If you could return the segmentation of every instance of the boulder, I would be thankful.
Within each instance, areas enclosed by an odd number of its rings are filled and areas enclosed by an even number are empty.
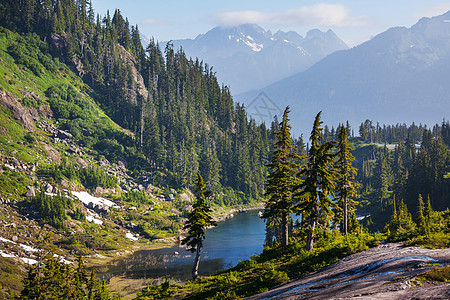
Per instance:
[[[45,192],[48,193],[53,193],[54,191],[54,187],[52,185],[48,184],[45,186]]]
[[[186,193],[182,193],[181,195],[180,193],[180,197],[182,201],[191,202],[192,200],[190,196]]]
[[[23,106],[17,99],[14,95],[8,92],[4,91],[0,91],[0,105],[6,109],[12,112],[14,118],[22,123],[24,128],[28,131],[35,132],[37,131],[32,115],[28,111],[28,109]]]
[[[27,197],[34,197],[36,196],[36,192],[34,187],[32,186],[27,186],[26,198]]]

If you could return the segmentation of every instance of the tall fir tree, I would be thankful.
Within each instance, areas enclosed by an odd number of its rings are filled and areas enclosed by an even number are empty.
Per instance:
[[[302,158],[298,154],[291,137],[289,121],[288,115],[290,111],[286,106],[282,120],[279,125],[279,131],[275,132],[276,140],[273,155],[271,161],[268,165],[272,172],[268,176],[268,182],[266,194],[269,198],[265,202],[265,207],[263,216],[267,221],[268,226],[274,225],[272,224],[278,221],[281,226],[281,245],[284,247],[288,246],[289,234],[289,223],[290,215],[294,210],[293,190],[295,186],[299,185],[301,181],[296,175],[299,171],[300,167],[297,162]]]
[[[303,223],[307,226],[306,230],[307,234],[306,245],[306,251],[314,251],[314,239],[317,226],[327,226],[329,220],[333,213],[331,208],[336,206],[331,199],[334,195],[334,189],[336,182],[337,174],[333,168],[333,162],[335,158],[334,150],[336,145],[334,141],[324,142],[321,125],[323,121],[320,121],[321,111],[316,115],[310,138],[311,145],[309,149],[308,160],[307,166],[298,174],[304,179],[296,188],[296,195],[300,201],[296,206],[302,213]]]

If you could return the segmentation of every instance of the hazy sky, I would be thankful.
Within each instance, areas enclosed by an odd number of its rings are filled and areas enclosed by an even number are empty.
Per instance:
[[[170,1],[157,0],[92,0],[95,11],[104,17],[108,8],[112,16],[115,9],[119,9],[124,17],[128,18],[131,25],[138,25],[141,32],[149,38],[153,36],[156,40],[161,41],[189,38],[195,38],[198,34],[203,33],[218,25],[235,25],[247,23],[255,23],[272,32],[294,30],[304,36],[309,29],[317,28],[323,30],[331,29],[350,46],[354,46],[382,32],[391,27],[400,26],[410,27],[422,17],[429,17],[442,14],[450,10],[450,1],[424,0],[356,0],[330,2],[309,0],[302,1],[298,0],[265,1],[249,0],[174,0]]]

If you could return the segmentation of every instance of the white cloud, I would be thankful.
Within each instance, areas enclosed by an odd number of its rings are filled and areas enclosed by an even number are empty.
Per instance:
[[[146,19],[142,21],[139,23],[142,25],[167,25],[167,22],[162,21],[153,19]]]
[[[351,16],[348,9],[343,4],[318,4],[310,6],[306,6],[281,12],[267,13],[256,11],[246,10],[248,11],[237,11],[218,13],[217,18],[218,22],[223,25],[235,25],[247,23],[268,24],[281,24],[304,25],[324,26],[347,27],[358,27],[367,25],[367,18],[363,16],[359,17],[355,17]]]

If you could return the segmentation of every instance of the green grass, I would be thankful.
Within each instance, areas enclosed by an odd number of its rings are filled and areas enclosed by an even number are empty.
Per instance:
[[[450,282],[450,266],[443,266],[445,267],[436,268],[432,270],[426,272],[417,277],[419,278],[418,279],[422,281],[435,281],[446,282]]]

